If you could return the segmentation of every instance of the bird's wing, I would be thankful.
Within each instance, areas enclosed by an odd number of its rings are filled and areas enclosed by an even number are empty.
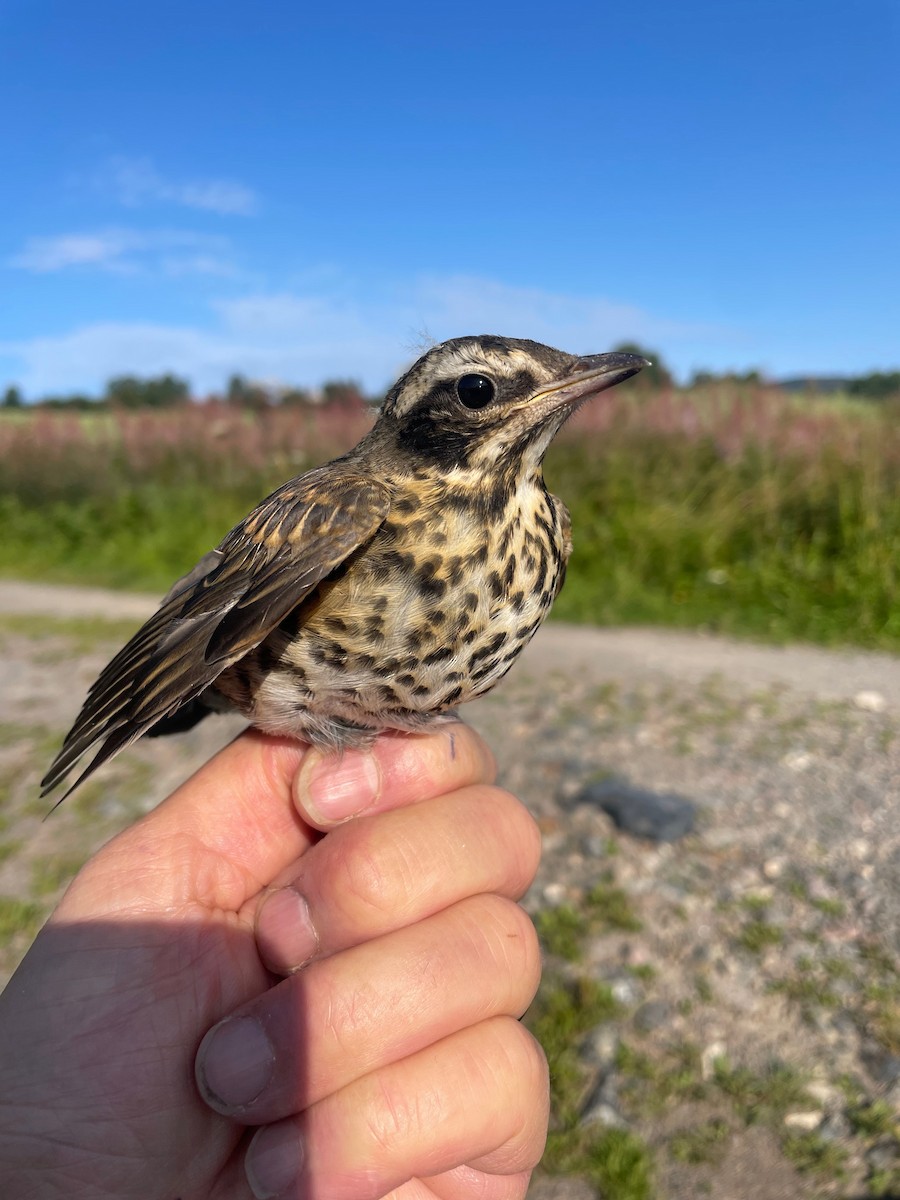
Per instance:
[[[390,499],[386,486],[363,475],[335,475],[333,469],[320,468],[289,482],[265,500],[172,588],[157,611],[112,660],[89,691],[81,712],[41,785],[45,795],[71,771],[78,759],[99,741],[103,745],[73,787],[77,787],[94,769],[207,688],[224,670],[257,645],[330,573],[371,538],[389,511]]]

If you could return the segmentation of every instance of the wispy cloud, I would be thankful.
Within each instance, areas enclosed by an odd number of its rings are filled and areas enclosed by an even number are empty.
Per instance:
[[[559,293],[540,288],[511,285],[501,281],[463,275],[448,276],[423,276],[417,281],[413,294],[415,304],[439,338],[454,336],[461,329],[474,333],[487,332],[513,336],[524,336],[583,353],[595,352],[625,339],[653,343],[711,333],[711,326],[673,320],[655,315],[637,306],[602,297]]]
[[[161,271],[170,275],[198,274],[235,276],[237,271],[230,257],[230,244],[226,238],[182,230],[139,230],[124,228],[109,229],[29,238],[21,250],[7,261],[8,266],[33,273],[46,274],[75,268],[101,270],[118,274],[133,274],[143,271]]]
[[[28,239],[22,250],[8,260],[8,266],[36,273],[51,273],[73,267],[90,267],[117,270],[129,270],[126,254],[134,248],[134,237],[125,230],[108,230],[98,232],[76,233],[45,237],[35,237]]]
[[[237,181],[222,178],[177,180],[164,176],[148,157],[128,158],[119,157],[111,160],[99,174],[96,181],[101,189],[110,191],[119,202],[129,207],[136,207],[152,204],[170,204],[214,213],[225,216],[250,216],[258,210],[259,198],[253,189]]]
[[[32,396],[77,389],[97,392],[111,375],[127,372],[154,374],[170,370],[189,378],[199,393],[219,388],[234,371],[266,380],[315,385],[330,377],[356,378],[372,393],[388,384],[420,350],[422,330],[437,340],[462,334],[487,332],[535,338],[577,352],[598,352],[626,338],[661,347],[668,361],[670,351],[702,337],[736,340],[738,331],[676,322],[609,299],[572,296],[513,286],[490,279],[436,276],[398,281],[372,292],[344,278],[328,287],[300,292],[256,293],[214,303],[205,326],[179,326],[147,322],[100,322],[76,328],[64,335],[0,343],[0,353],[10,362],[7,371]]]

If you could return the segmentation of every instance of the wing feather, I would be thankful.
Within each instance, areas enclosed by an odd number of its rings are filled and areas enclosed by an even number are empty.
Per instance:
[[[80,758],[99,742],[101,747],[73,787],[109,758],[204,691],[228,667],[261,642],[325,578],[351,554],[369,541],[390,510],[389,489],[370,477],[351,472],[337,473],[331,464],[294,479],[268,497],[170,590],[157,611],[108,664],[88,693],[82,709],[42,783],[42,795],[50,791],[68,775]]]

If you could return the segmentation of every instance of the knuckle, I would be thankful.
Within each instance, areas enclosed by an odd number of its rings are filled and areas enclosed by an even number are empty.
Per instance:
[[[357,920],[365,921],[370,914],[381,917],[395,908],[398,880],[396,864],[386,863],[377,823],[363,820],[347,827],[328,871],[335,884],[330,890],[332,897],[346,912]]]
[[[374,1090],[366,1107],[364,1118],[368,1138],[386,1158],[390,1159],[425,1132],[425,1121],[419,1094],[413,1090],[404,1090],[391,1075],[385,1076],[379,1075]]]
[[[494,965],[518,979],[536,980],[540,972],[540,949],[534,925],[519,904],[505,897],[493,894],[474,897],[466,906],[471,910],[468,914],[473,926],[472,934]]]

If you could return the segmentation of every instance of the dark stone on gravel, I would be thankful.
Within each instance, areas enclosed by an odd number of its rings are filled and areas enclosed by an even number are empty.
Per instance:
[[[900,1056],[883,1050],[880,1046],[874,1043],[870,1043],[863,1047],[862,1056],[873,1078],[879,1083],[891,1086],[900,1081]]]
[[[580,802],[591,804],[605,811],[619,828],[634,836],[661,842],[673,842],[693,831],[695,820],[695,806],[689,801],[673,793],[657,793],[632,787],[619,781],[606,781],[589,785],[575,798]]]
[[[672,1013],[672,1006],[664,1001],[648,1001],[640,1006],[634,1014],[633,1021],[634,1026],[639,1032],[648,1033],[653,1031],[664,1025],[670,1020]]]
[[[618,1086],[616,1076],[611,1073],[605,1076],[589,1096],[582,1110],[580,1122],[583,1127],[593,1124],[598,1124],[607,1128],[625,1129],[629,1124],[618,1107]]]
[[[834,1142],[840,1141],[850,1136],[852,1131],[850,1123],[845,1113],[840,1111],[828,1114],[818,1127],[816,1131],[819,1137],[825,1141]]]
[[[900,1150],[897,1141],[892,1138],[886,1138],[880,1140],[867,1151],[865,1156],[867,1164],[872,1171],[882,1172],[892,1170],[896,1167]]]

